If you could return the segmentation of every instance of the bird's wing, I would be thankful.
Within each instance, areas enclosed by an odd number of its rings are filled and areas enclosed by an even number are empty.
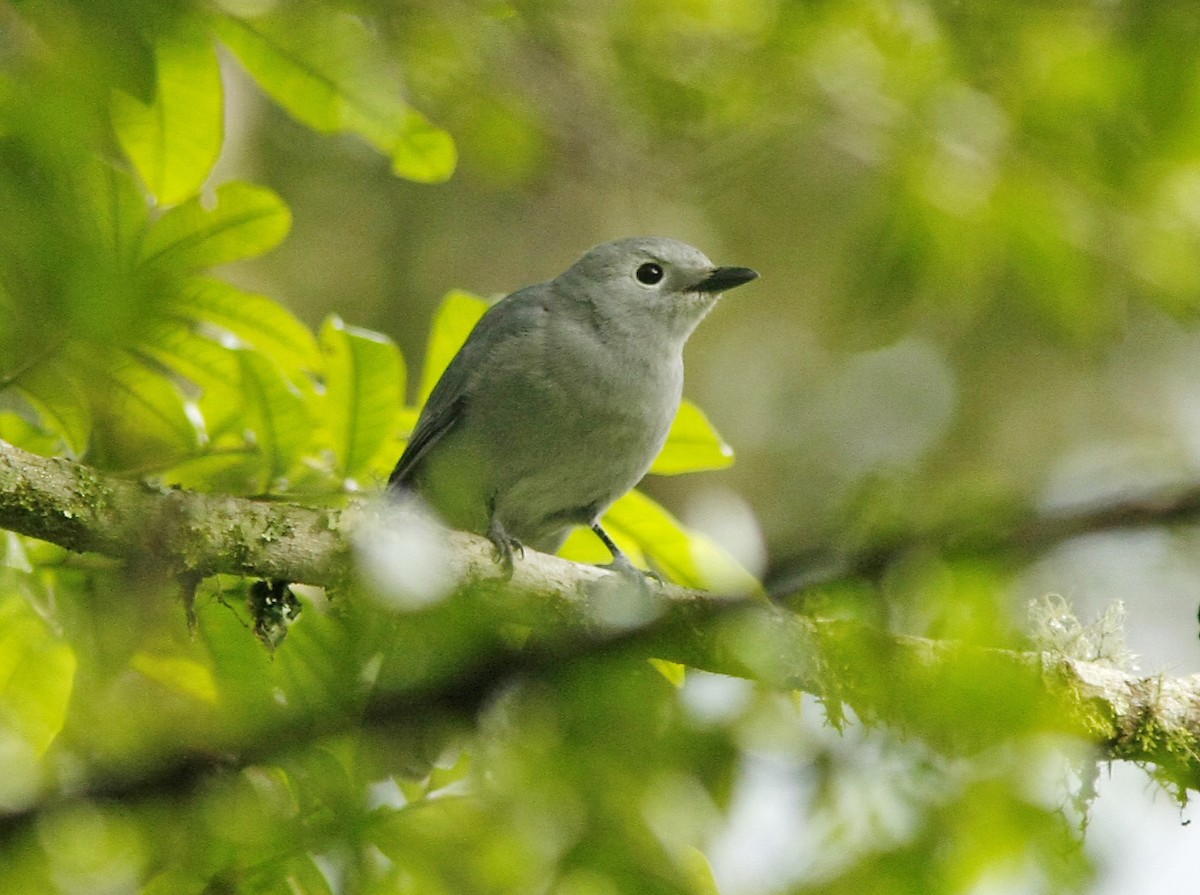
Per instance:
[[[486,359],[499,345],[536,327],[546,311],[547,284],[538,284],[515,292],[488,309],[471,332],[463,346],[454,357],[435,386],[422,410],[414,431],[388,481],[389,488],[403,488],[409,484],[412,475],[422,459],[461,418],[470,404],[475,378],[486,365]]]

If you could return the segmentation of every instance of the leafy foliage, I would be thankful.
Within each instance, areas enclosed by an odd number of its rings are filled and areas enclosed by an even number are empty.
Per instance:
[[[1145,100],[1137,123],[1186,156],[1192,120],[1187,104],[1151,100],[1152,68],[1129,40],[1091,41],[1098,7],[1067,28],[1049,11],[994,24],[986,46],[955,39],[953,18],[929,5],[627,2],[621,13],[573,6],[586,27],[570,28],[548,4],[369,4],[39,0],[0,11],[0,439],[42,454],[63,454],[157,485],[334,505],[381,487],[435,381],[486,307],[484,299],[453,289],[437,309],[418,377],[389,338],[330,316],[315,330],[222,267],[269,254],[289,236],[293,211],[279,192],[244,180],[213,181],[230,103],[220,61],[225,51],[299,127],[358,138],[401,179],[438,184],[456,170],[457,143],[407,101],[396,80],[397,46],[414,96],[440,96],[482,179],[531,187],[552,147],[576,158],[618,134],[708,150],[680,176],[708,191],[744,161],[729,132],[792,146],[788,107],[875,176],[860,240],[874,260],[834,272],[835,288],[862,288],[874,318],[931,309],[966,330],[1006,295],[1080,344],[1113,330],[1126,292],[1182,315],[1194,310],[1196,269],[1192,163],[1157,168],[1124,142],[1126,93]],[[430,606],[399,612],[364,579],[333,595],[305,594],[303,616],[272,653],[252,635],[251,582],[220,577],[198,584],[194,632],[153,560],[121,567],[8,534],[0,554],[0,887],[3,892],[719,892],[971,892],[1018,882],[1023,891],[1082,891],[1092,868],[1062,802],[1086,787],[1090,767],[1025,676],[1000,677],[972,648],[1020,645],[1002,601],[1011,570],[959,556],[913,555],[891,570],[882,589],[863,581],[811,595],[830,612],[861,615],[864,591],[915,628],[962,644],[955,673],[938,677],[904,665],[874,640],[846,640],[829,659],[826,706],[758,684],[646,663],[604,643],[540,644],[520,622],[518,597],[470,587]],[[690,530],[642,492],[615,504],[605,523],[629,554],[681,584],[728,592],[753,592],[755,580],[712,539]],[[653,471],[665,475],[726,469],[734,453],[698,406],[685,402]],[[579,129],[541,118],[511,79],[578,57],[584,110],[565,102]],[[712,634],[766,679],[780,652],[776,633],[726,624]],[[837,671],[868,668],[869,728],[837,705]],[[989,83],[994,54],[1034,60],[1011,95]],[[763,230],[776,231],[792,212],[766,180]],[[563,552],[582,561],[607,558],[590,533],[576,533]],[[908,512],[881,503],[872,533],[913,524]],[[542,49],[501,66],[479,47],[525,47],[524,38]],[[1120,15],[1171,18],[1185,43],[1195,26],[1149,8]],[[68,799],[77,785],[94,786],[97,798]]]

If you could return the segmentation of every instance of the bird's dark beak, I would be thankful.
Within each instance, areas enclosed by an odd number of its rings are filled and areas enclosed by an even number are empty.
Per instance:
[[[757,278],[758,274],[755,270],[744,267],[719,267],[712,271],[708,276],[693,287],[693,291],[700,292],[722,292],[747,283]]]

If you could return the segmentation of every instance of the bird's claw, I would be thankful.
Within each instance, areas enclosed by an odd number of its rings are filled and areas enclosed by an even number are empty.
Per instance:
[[[524,545],[516,539],[509,536],[500,523],[493,519],[489,527],[487,537],[491,541],[496,561],[501,567],[505,573],[506,577],[511,577],[514,565],[514,556],[524,557]]]
[[[660,585],[667,583],[657,571],[650,569],[643,569],[635,565],[624,553],[620,552],[614,555],[613,559],[610,563],[598,565],[598,568],[614,572],[641,582],[648,577]]]

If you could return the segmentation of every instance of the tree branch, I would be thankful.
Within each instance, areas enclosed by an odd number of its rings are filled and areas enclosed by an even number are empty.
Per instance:
[[[912,723],[913,704],[896,705],[896,693],[919,695],[930,681],[943,681],[965,663],[996,692],[1020,685],[1030,692],[1030,729],[1050,729],[1081,736],[1099,746],[1107,757],[1154,763],[1178,784],[1200,790],[1200,675],[1177,679],[1133,675],[1102,665],[1049,654],[989,650],[890,634],[853,622],[815,620],[753,598],[727,598],[666,586],[647,585],[646,597],[656,602],[636,607],[635,615],[648,621],[611,623],[613,573],[529,551],[506,579],[485,539],[461,532],[447,533],[447,564],[454,581],[497,587],[527,598],[494,601],[507,620],[529,625],[539,646],[489,655],[481,660],[485,672],[424,684],[422,689],[384,695],[368,717],[390,723],[420,717],[432,706],[454,702],[472,711],[501,681],[560,662],[618,649],[820,695],[833,710],[844,701],[861,716],[898,724]],[[181,491],[163,491],[109,477],[69,460],[40,458],[0,442],[0,526],[71,549],[154,563],[172,573],[212,574],[220,572],[329,585],[345,580],[351,570],[350,531],[360,520],[354,511],[337,512]],[[276,731],[263,731],[252,741],[226,747],[252,755],[283,739]],[[139,792],[137,780],[101,790],[110,795]],[[187,767],[153,771],[153,779],[176,779]],[[326,730],[333,721],[310,721],[313,729]],[[986,701],[987,692],[970,692],[968,698]],[[996,719],[1001,734],[1011,718]]]
[[[348,571],[349,550],[338,530],[338,512],[185,491],[155,489],[143,483],[119,479],[66,459],[40,457],[0,441],[0,527],[47,541],[77,552],[92,552],[121,559],[147,562],[175,573],[190,572],[205,575],[227,573],[317,584],[333,584]]]
[[[814,551],[774,560],[765,578],[768,594],[781,598],[833,582],[857,578],[877,581],[883,572],[907,554],[932,547],[947,553],[1032,557],[1079,536],[1105,531],[1178,525],[1200,521],[1200,484],[1095,501],[1040,515],[1012,519],[1012,525],[981,530],[974,519],[953,518],[925,531],[908,532],[861,549],[846,551]]]

